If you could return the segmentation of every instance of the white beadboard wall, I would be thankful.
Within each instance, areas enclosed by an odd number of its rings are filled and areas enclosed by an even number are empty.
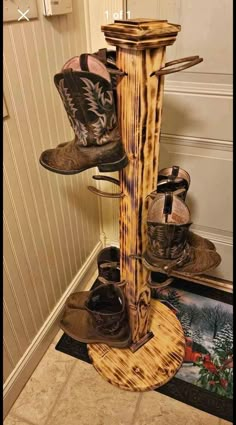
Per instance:
[[[95,51],[106,46],[109,49],[115,49],[115,47],[107,44],[105,40],[103,32],[101,32],[101,25],[112,23],[117,19],[125,19],[130,17],[129,12],[127,9],[127,0],[87,0],[86,4],[87,6],[87,17],[88,45],[91,51]],[[119,199],[100,198],[101,216],[101,231],[105,245],[114,245],[119,246]],[[97,186],[102,190],[114,193],[118,191],[116,186],[104,181],[105,182],[97,182]],[[118,172],[109,174],[113,177],[119,178]]]
[[[54,147],[59,143],[71,140],[73,135],[68,119],[53,81],[54,74],[59,71],[68,58],[87,51],[86,28],[86,13],[83,0],[73,0],[73,14],[50,17],[43,17],[41,1],[38,2],[38,18],[30,21],[5,23],[3,27],[4,49],[4,95],[7,112],[3,125],[4,133],[3,171],[4,175],[4,298],[3,302],[4,320],[4,350],[5,414],[30,375],[30,368],[20,377],[15,385],[23,360],[30,348],[33,353],[32,345],[57,305],[73,283],[73,289],[81,280],[87,270],[93,271],[97,252],[102,245],[100,239],[99,199],[87,190],[87,185],[92,183],[91,176],[97,170],[90,170],[74,176],[63,176],[45,170],[39,163],[39,156],[43,150]],[[35,367],[37,359],[30,365],[31,369]]]
[[[105,47],[106,43],[100,28],[102,24],[113,22],[116,13],[122,11],[122,0],[73,0],[73,13],[45,18],[42,11],[42,0],[37,0],[38,18],[27,21],[4,23],[3,28],[4,45],[3,66],[4,88],[4,150],[3,154],[4,190],[4,298],[3,302],[4,318],[4,418],[47,348],[58,329],[58,321],[65,301],[69,294],[79,288],[83,289],[91,287],[96,272],[96,258],[105,241],[101,216],[102,212],[100,199],[87,190],[87,186],[93,184],[92,175],[98,173],[98,169],[92,169],[73,176],[64,176],[47,171],[39,163],[39,157],[42,151],[73,138],[73,133],[58,93],[54,85],[53,78],[68,58],[84,52],[93,52],[101,47]]]

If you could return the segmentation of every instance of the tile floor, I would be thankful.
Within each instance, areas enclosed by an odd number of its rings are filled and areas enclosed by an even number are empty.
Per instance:
[[[188,425],[230,425],[230,422],[225,421],[156,392],[134,393],[118,389],[105,381],[95,370],[92,366],[55,350],[55,346],[62,334],[61,330],[57,335],[5,419],[4,425]]]

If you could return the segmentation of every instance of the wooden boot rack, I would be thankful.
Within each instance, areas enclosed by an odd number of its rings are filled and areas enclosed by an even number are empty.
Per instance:
[[[167,307],[157,300],[152,300],[148,283],[150,272],[144,268],[141,260],[130,257],[130,254],[142,255],[147,243],[146,221],[148,205],[148,195],[156,189],[158,174],[159,145],[164,79],[165,74],[182,70],[202,61],[199,57],[195,56],[171,62],[165,63],[166,46],[173,44],[181,27],[164,20],[136,19],[124,21],[117,21],[113,24],[101,26],[108,44],[116,46],[118,68],[126,73],[117,86],[118,114],[122,140],[130,162],[120,173],[120,187],[123,195],[120,200],[120,266],[122,279],[127,281],[125,289],[132,335],[132,345],[126,349],[115,349],[102,344],[88,345],[89,354],[95,368],[107,381],[123,389],[134,391],[143,391],[157,388],[169,381],[181,366],[185,350],[185,340],[182,328],[175,314]],[[186,63],[173,68],[168,67],[182,62]]]

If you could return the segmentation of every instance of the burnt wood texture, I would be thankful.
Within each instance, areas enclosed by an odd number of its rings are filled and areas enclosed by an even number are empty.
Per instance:
[[[129,257],[130,254],[142,255],[147,243],[147,233],[146,222],[148,203],[147,195],[156,188],[158,173],[159,141],[160,133],[162,104],[164,85],[164,77],[150,76],[165,65],[165,54],[166,46],[174,43],[181,26],[162,21],[143,19],[118,21],[113,24],[101,27],[107,42],[116,46],[117,54],[117,66],[128,75],[122,77],[117,85],[118,115],[122,140],[130,163],[120,173],[121,191],[124,195],[120,202],[120,233],[121,277],[127,281],[126,290],[126,296],[129,308],[129,314],[133,344],[137,343],[148,334],[150,325],[149,321],[150,301],[150,290],[147,284],[149,273],[143,266],[141,261]]]
[[[88,346],[89,355],[96,370],[109,382],[124,389],[132,391],[142,391],[154,389],[168,382],[175,374],[182,364],[185,348],[185,341],[182,328],[175,314],[162,304],[151,300],[151,294],[148,285],[149,272],[144,268],[141,261],[130,257],[131,254],[141,255],[145,249],[147,241],[147,231],[146,220],[149,201],[147,197],[156,188],[158,173],[159,143],[164,82],[164,75],[158,76],[153,74],[165,65],[165,54],[166,46],[173,44],[181,26],[162,21],[143,19],[117,21],[113,24],[102,26],[106,41],[110,44],[116,46],[117,59],[116,66],[127,75],[121,77],[117,85],[118,116],[122,140],[130,163],[120,173],[121,192],[125,195],[120,199],[120,259],[121,279],[127,282],[125,289],[132,335],[132,346],[127,349],[116,349],[103,345],[92,344]]]
[[[154,390],[201,410],[231,422],[233,421],[233,400],[219,395],[213,392],[207,390],[178,378],[175,377],[165,384]],[[196,285],[195,280],[192,282],[176,278],[173,283],[174,287],[195,294],[208,298],[212,300],[217,300],[227,304],[232,304],[232,287],[230,292],[225,292],[225,288],[217,289],[204,285],[203,280],[201,285]],[[87,344],[74,340],[64,333],[55,348],[58,350],[88,363],[92,363],[88,354]],[[159,295],[152,291],[152,296],[159,299]]]
[[[152,390],[161,386],[168,382],[176,373],[182,364],[185,350],[185,343],[182,328],[174,313],[167,307],[157,300],[152,300],[150,310],[150,325],[155,336],[134,353],[129,348],[125,349],[112,348],[102,344],[94,344],[88,345],[88,353],[94,367],[100,375],[112,384],[128,391],[145,391]]]

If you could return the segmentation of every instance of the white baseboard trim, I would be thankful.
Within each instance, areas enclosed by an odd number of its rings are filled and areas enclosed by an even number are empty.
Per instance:
[[[90,288],[97,275],[97,268],[96,259],[99,252],[102,248],[102,243],[100,240],[72,281],[41,328],[24,354],[6,381],[3,386],[4,419],[14,403],[36,367],[54,338],[59,329],[58,320],[62,311],[65,301],[70,294],[78,289],[82,290],[86,290]]]
[[[106,240],[105,247],[114,246],[118,248],[119,248],[119,240],[106,238]]]

